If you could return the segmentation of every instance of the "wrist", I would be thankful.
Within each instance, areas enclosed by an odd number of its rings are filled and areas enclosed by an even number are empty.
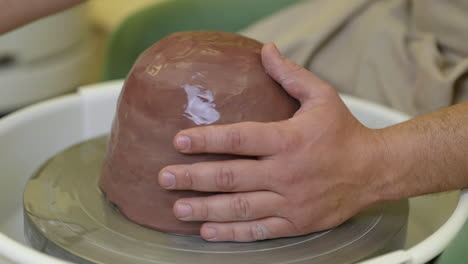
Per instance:
[[[408,133],[408,122],[399,124],[381,129],[375,130],[376,142],[376,148],[375,163],[378,168],[375,177],[379,177],[379,181],[376,181],[379,194],[379,198],[381,202],[388,201],[395,201],[427,193],[425,184],[421,182],[417,172],[421,170],[421,154],[417,146],[419,142]]]
[[[391,129],[386,128],[382,129],[370,129],[370,134],[367,148],[369,151],[367,165],[367,172],[369,179],[369,192],[372,192],[376,203],[382,202],[399,200],[405,197],[404,192],[405,194],[404,186],[401,175],[403,175],[405,170],[405,162],[399,159],[399,155],[396,151],[395,144],[396,140],[393,135]]]
[[[359,189],[357,193],[359,198],[359,203],[361,207],[366,208],[384,201],[395,200],[396,194],[392,186],[394,176],[389,169],[393,162],[389,153],[391,151],[387,143],[386,135],[383,130],[371,129],[366,127],[359,123],[357,129],[354,130],[354,133],[347,135],[351,140],[351,144],[349,148],[345,148],[344,151],[348,150],[347,156],[344,160],[348,160],[345,165],[347,172],[343,173],[350,174],[353,178],[353,182]]]

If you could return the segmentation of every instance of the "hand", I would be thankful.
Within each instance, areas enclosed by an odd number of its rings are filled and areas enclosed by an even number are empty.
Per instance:
[[[302,235],[335,227],[365,208],[379,202],[378,191],[382,182],[375,173],[373,160],[378,159],[380,141],[377,132],[367,128],[355,119],[333,88],[308,71],[282,56],[273,44],[266,44],[262,51],[262,61],[269,75],[282,85],[289,94],[300,101],[301,107],[292,119],[270,123],[249,122],[227,125],[199,127],[182,131],[175,136],[174,145],[178,151],[189,154],[200,153],[224,153],[253,156],[258,156],[257,160],[244,159],[169,166],[161,170],[158,180],[162,187],[171,190],[193,190],[207,192],[225,192],[211,197],[179,199],[174,206],[174,213],[181,221],[207,221],[201,228],[201,236],[208,241],[237,241],[241,242]]]

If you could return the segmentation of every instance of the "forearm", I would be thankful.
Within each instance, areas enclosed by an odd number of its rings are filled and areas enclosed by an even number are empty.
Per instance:
[[[468,100],[466,102],[422,116],[394,126],[380,130],[384,144],[380,170],[386,182],[381,186],[384,200],[393,200],[425,194],[458,189],[468,187]]]
[[[40,18],[57,12],[85,1],[83,0],[0,0],[0,35],[15,28],[23,25]]]

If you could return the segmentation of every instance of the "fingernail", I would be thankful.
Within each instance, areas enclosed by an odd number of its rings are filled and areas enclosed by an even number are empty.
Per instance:
[[[174,174],[171,173],[166,171],[167,172],[163,172],[161,176],[161,180],[160,182],[162,187],[165,188],[174,188],[176,183],[176,179]]]
[[[273,50],[276,54],[277,55],[281,57],[282,57],[282,55],[277,46],[275,45],[277,44],[272,43],[273,47]]]
[[[178,204],[176,207],[176,217],[179,218],[187,218],[192,216],[192,207],[188,204]]]
[[[217,232],[216,229],[209,227],[210,228],[206,228],[203,233],[203,237],[207,240],[212,240],[216,239]]]
[[[178,150],[188,150],[190,147],[191,141],[189,137],[185,136],[178,136],[176,139],[176,146]]]

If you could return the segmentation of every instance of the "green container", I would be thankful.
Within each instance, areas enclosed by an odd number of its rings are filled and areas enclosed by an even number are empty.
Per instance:
[[[468,223],[467,221],[456,237],[443,252],[435,262],[437,264],[463,264],[468,263]]]

